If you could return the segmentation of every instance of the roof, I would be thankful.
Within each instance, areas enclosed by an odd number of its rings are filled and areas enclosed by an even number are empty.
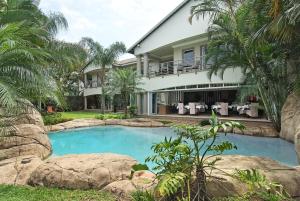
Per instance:
[[[137,58],[128,58],[130,59],[126,59],[118,61],[113,64],[116,66],[124,66],[133,64],[137,63]]]
[[[169,19],[178,11],[189,2],[191,1],[189,0],[185,0],[180,4],[170,13],[165,17],[157,24],[148,32],[140,39],[133,45],[128,49],[128,52],[134,54],[134,51],[135,47],[136,47],[148,37],[162,25]]]

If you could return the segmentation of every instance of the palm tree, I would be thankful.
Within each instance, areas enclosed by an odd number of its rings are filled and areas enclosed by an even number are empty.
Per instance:
[[[227,68],[233,68],[237,67],[242,68],[246,78],[246,81],[256,89],[261,99],[268,117],[273,123],[276,129],[280,130],[281,118],[281,109],[288,94],[289,83],[286,70],[286,54],[282,50],[281,45],[275,42],[264,39],[257,43],[253,43],[253,38],[256,33],[265,23],[270,22],[271,18],[263,9],[256,9],[265,5],[260,4],[255,4],[255,1],[250,0],[246,1],[209,0],[205,0],[192,8],[192,14],[191,18],[207,15],[210,17],[209,37],[208,58],[212,60],[213,64],[209,76],[220,73],[221,77]]]
[[[113,63],[118,59],[120,55],[126,52],[126,46],[121,42],[116,42],[111,45],[107,48],[105,48],[102,46],[97,42],[90,38],[82,38],[80,44],[86,49],[88,54],[88,58],[86,66],[90,66],[91,65],[95,66],[99,66],[101,67],[100,74],[100,84],[102,92],[101,93],[101,112],[104,113],[105,109],[106,88],[106,78],[108,67],[112,67]]]
[[[68,25],[66,20],[61,13],[51,13],[47,15],[38,8],[38,1],[24,0],[0,0],[0,93],[0,106],[6,108],[11,108],[17,105],[20,99],[25,99],[34,101],[46,99],[50,97],[58,102],[60,96],[58,92],[60,91],[62,75],[66,72],[76,70],[81,66],[85,60],[85,51],[77,44],[72,44],[54,40],[55,36],[61,28],[66,29]]]
[[[119,68],[117,69],[112,71],[112,72],[109,77],[109,88],[108,92],[113,98],[116,94],[120,94],[122,98],[125,114],[126,118],[128,113],[127,107],[130,101],[130,97],[134,96],[135,93],[142,90],[142,89],[138,87],[141,85],[140,78],[134,70],[129,68],[121,69],[123,68]]]

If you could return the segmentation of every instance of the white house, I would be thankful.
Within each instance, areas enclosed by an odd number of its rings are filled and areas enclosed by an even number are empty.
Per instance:
[[[136,56],[137,59],[127,60],[120,63],[124,66],[133,66],[142,77],[142,83],[143,93],[138,94],[137,99],[138,113],[146,115],[159,114],[166,114],[175,112],[176,106],[180,101],[186,104],[193,102],[204,102],[209,106],[217,102],[226,102],[231,103],[235,100],[237,89],[243,81],[243,76],[240,69],[229,69],[225,71],[223,79],[215,75],[209,80],[208,73],[210,67],[209,62],[205,62],[208,38],[207,35],[208,19],[204,19],[194,20],[192,24],[189,21],[191,7],[197,2],[190,0],[185,0],[175,9],[132,46],[128,51]],[[98,89],[97,80],[97,72],[93,68],[85,70],[87,80],[91,82],[91,86],[86,89],[84,93],[85,97],[91,96],[101,93],[101,89]]]

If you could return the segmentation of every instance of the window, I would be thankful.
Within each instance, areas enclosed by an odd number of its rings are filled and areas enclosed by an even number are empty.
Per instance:
[[[193,65],[194,63],[194,50],[190,49],[191,50],[187,50],[183,51],[183,63],[189,65]]]
[[[202,69],[205,69],[206,67],[206,57],[207,49],[207,45],[202,45],[204,46],[200,46],[200,64]]]

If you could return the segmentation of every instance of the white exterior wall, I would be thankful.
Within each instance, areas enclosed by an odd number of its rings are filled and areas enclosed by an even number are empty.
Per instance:
[[[194,53],[195,59],[200,57],[200,49],[201,45],[204,45],[208,43],[202,42],[201,43],[197,42],[199,43],[190,44],[186,45],[184,44],[181,46],[174,47],[174,61],[182,60],[183,58],[183,51],[186,50],[190,49],[194,49]]]
[[[97,87],[99,88],[90,88],[84,89],[84,96],[100,95],[102,94],[102,92],[101,87]]]
[[[236,68],[234,69],[229,69],[225,71],[223,79],[221,77],[213,75],[211,81],[208,76],[208,71],[202,71],[195,73],[189,73],[177,75],[170,75],[162,77],[146,78],[142,78],[142,84],[140,87],[144,89],[146,91],[157,91],[163,89],[175,87],[194,85],[203,84],[211,84],[234,83],[241,83],[243,80],[243,76],[241,70],[242,69]]]
[[[139,45],[139,46],[134,49],[134,55],[140,55],[151,51],[178,41],[183,40],[195,36],[203,34],[207,32],[208,24],[208,19],[200,17],[199,20],[194,19],[192,24],[189,23],[190,12],[191,8],[196,2],[192,0],[179,10],[170,18],[165,22],[143,41]]]

